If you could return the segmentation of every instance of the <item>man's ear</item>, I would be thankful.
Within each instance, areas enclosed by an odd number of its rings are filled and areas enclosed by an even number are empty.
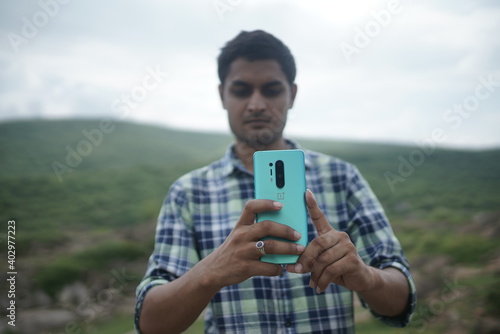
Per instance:
[[[290,110],[293,107],[295,99],[298,89],[298,88],[297,84],[293,83],[291,87],[291,93]]]
[[[225,110],[226,108],[224,103],[223,90],[224,88],[222,82],[218,87],[220,99],[221,99],[222,106]]]

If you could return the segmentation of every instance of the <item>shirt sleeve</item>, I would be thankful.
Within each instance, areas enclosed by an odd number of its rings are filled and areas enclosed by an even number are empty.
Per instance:
[[[380,203],[366,181],[355,167],[351,165],[352,169],[348,173],[348,179],[347,204],[351,222],[349,232],[351,239],[356,246],[358,253],[365,263],[376,268],[383,269],[387,267],[393,267],[401,271],[407,279],[410,292],[409,294],[407,312],[399,316],[393,317],[381,316],[371,311],[374,316],[383,322],[394,327],[404,327],[409,323],[411,316],[415,310],[416,302],[416,290],[414,280],[410,273],[410,268],[399,241],[393,232],[389,222]],[[361,299],[362,304],[366,308],[367,304]]]
[[[185,273],[199,261],[199,256],[196,251],[194,234],[192,228],[192,221],[187,197],[179,181],[172,185],[172,186],[161,208],[157,225],[154,250],[148,261],[148,266],[144,277],[136,289],[136,304],[134,322],[137,333],[141,333],[139,326],[139,321],[143,302],[148,291],[155,286],[169,283]]]

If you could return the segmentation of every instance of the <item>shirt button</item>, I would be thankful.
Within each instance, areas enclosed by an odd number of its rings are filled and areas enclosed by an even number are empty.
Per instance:
[[[291,321],[286,321],[285,324],[286,327],[291,327],[292,325]]]

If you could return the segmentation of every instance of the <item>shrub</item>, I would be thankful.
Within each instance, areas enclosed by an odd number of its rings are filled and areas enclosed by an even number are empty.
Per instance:
[[[79,279],[83,279],[86,273],[90,270],[102,270],[113,261],[120,260],[130,261],[146,255],[148,248],[138,244],[126,241],[116,241],[108,243],[101,243],[84,251],[75,254],[65,255],[42,267],[35,276],[35,280],[38,286],[53,297],[63,286],[71,283]]]

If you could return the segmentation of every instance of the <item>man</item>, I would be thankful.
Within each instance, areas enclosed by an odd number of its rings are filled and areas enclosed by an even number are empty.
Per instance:
[[[241,33],[224,47],[218,59],[220,83],[219,90],[223,107],[227,110],[230,127],[236,139],[222,159],[181,177],[171,187],[160,213],[155,246],[145,277],[137,289],[136,325],[138,332],[145,334],[181,332],[190,326],[208,305],[205,317],[205,333],[233,332],[244,333],[354,333],[353,292],[357,293],[364,303],[381,320],[393,326],[406,326],[415,304],[415,289],[406,260],[379,203],[355,167],[338,159],[306,150],[306,175],[308,190],[305,195],[309,215],[308,230],[309,244],[305,247],[282,241],[265,240],[263,251],[268,254],[287,254],[300,255],[298,262],[285,267],[259,261],[262,255],[257,243],[262,237],[271,236],[297,241],[301,236],[290,227],[271,221],[254,223],[256,213],[281,209],[281,203],[270,200],[254,200],[252,155],[257,150],[297,149],[297,144],[282,137],[288,110],[292,108],[297,91],[295,63],[289,49],[275,37],[263,31]]]

